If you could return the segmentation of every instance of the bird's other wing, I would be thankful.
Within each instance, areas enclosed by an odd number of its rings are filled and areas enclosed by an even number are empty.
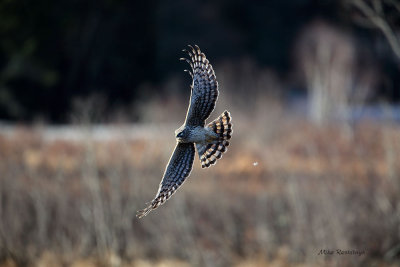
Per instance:
[[[193,47],[189,45],[191,51],[185,50],[190,56],[191,60],[181,58],[189,63],[192,69],[192,72],[189,71],[192,77],[191,93],[190,104],[187,113],[185,125],[198,126],[205,126],[205,121],[213,110],[218,96],[218,83],[212,66],[207,59],[203,52],[201,52],[198,46]]]
[[[193,162],[195,154],[195,148],[193,143],[177,143],[174,151],[168,163],[162,180],[160,184],[158,192],[155,197],[145,209],[138,211],[137,216],[140,218],[145,216],[151,211],[162,205],[165,201],[169,199],[182,184],[189,175],[192,169]]]

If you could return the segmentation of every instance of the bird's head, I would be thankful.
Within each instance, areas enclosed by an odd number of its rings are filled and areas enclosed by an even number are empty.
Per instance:
[[[177,141],[182,142],[184,142],[188,137],[189,133],[188,129],[186,129],[182,127],[178,129],[175,132],[176,137]]]

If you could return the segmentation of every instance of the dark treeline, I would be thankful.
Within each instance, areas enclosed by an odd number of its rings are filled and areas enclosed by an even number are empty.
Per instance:
[[[184,54],[180,51],[187,44],[198,44],[214,62],[233,61],[242,57],[249,57],[259,65],[274,69],[281,77],[289,76],[293,63],[293,44],[303,26],[316,19],[322,19],[354,33],[374,52],[374,39],[383,38],[379,31],[361,28],[354,23],[351,17],[352,11],[341,1],[332,0],[250,1],[241,0],[197,1],[176,0],[172,1],[139,1],[117,0],[78,1],[64,0],[55,1],[45,0],[26,0],[18,1],[2,0],[0,4],[0,120],[30,121],[40,118],[53,122],[67,122],[73,99],[97,93],[106,97],[108,105],[117,107],[132,104],[156,92],[139,90],[140,85],[146,83],[157,85],[175,73],[182,71],[184,66],[177,59]],[[392,83],[389,87],[399,86],[398,69],[391,53],[376,56]],[[395,89],[381,93],[387,98],[393,100],[400,97]]]

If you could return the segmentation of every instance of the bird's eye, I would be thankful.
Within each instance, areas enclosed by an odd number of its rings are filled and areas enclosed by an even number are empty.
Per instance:
[[[179,132],[177,135],[177,137],[183,137],[183,132]]]

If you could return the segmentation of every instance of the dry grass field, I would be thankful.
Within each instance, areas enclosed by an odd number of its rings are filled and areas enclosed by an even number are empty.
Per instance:
[[[283,112],[263,117],[264,124],[234,115],[234,134],[228,153],[214,166],[202,171],[197,158],[191,175],[181,189],[164,205],[141,220],[134,216],[154,195],[175,142],[172,134],[176,124],[136,125],[119,124],[104,126],[79,125],[65,128],[33,127],[14,127],[0,131],[0,266],[139,266],[395,266],[399,264],[400,238],[400,131],[398,123],[365,121],[354,125],[332,123],[327,126],[315,126],[305,120]],[[357,250],[362,255],[318,255],[320,250]]]

